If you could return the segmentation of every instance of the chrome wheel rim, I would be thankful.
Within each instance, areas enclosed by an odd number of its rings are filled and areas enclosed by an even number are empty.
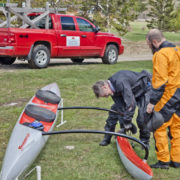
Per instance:
[[[35,59],[36,59],[37,64],[42,65],[46,64],[48,57],[47,58],[47,53],[43,50],[39,50],[36,55]]]
[[[109,61],[112,62],[114,62],[116,60],[117,54],[116,56],[116,51],[113,49],[112,48],[109,52],[109,56],[107,57],[109,57]]]

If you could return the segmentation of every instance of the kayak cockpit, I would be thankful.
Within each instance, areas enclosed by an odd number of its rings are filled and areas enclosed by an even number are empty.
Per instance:
[[[60,100],[61,100],[59,96],[58,96],[54,93],[52,91],[46,90],[41,90],[41,89],[37,91],[35,96],[36,98],[34,100],[36,104],[37,102],[36,103],[37,98],[42,101],[46,103],[57,104],[59,104]]]
[[[56,114],[53,112],[47,109],[33,104],[28,104],[30,105],[27,105],[24,112],[25,112],[25,114],[37,120],[37,121],[52,122],[55,120]]]
[[[56,114],[58,110],[58,105],[60,102],[61,98],[58,96],[53,92],[49,90],[41,90],[41,89],[37,91],[35,95],[32,99],[31,103],[27,105],[23,113],[19,122],[21,124],[28,126],[28,127],[43,131],[48,132],[53,124],[53,123],[56,118]]]

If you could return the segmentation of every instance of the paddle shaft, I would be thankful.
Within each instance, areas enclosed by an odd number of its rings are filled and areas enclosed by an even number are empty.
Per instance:
[[[42,135],[51,135],[62,134],[77,133],[87,133],[102,134],[107,134],[117,136],[123,137],[129,139],[138,143],[144,147],[145,151],[144,161],[145,159],[146,161],[149,155],[149,151],[146,145],[139,140],[133,137],[129,136],[125,134],[113,132],[106,131],[92,130],[88,130],[76,129],[74,130],[68,130],[56,131],[46,132],[42,132]]]

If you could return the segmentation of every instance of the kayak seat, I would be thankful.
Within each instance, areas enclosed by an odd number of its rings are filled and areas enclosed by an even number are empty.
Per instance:
[[[47,103],[56,104],[58,104],[60,101],[61,100],[59,96],[57,96],[54,92],[47,90],[38,90],[36,93],[36,97],[41,100]]]
[[[37,106],[37,105],[30,104],[28,105],[27,105],[24,112],[25,112],[25,114],[33,118],[38,121],[51,122],[53,122],[55,120],[56,116],[57,115],[53,112],[49,110],[42,107]]]

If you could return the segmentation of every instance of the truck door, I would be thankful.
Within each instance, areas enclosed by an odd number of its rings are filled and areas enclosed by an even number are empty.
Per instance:
[[[98,33],[94,32],[94,28],[92,24],[86,20],[82,18],[78,17],[76,19],[78,27],[80,38],[80,42],[82,54],[85,56],[91,57],[92,56],[99,56],[101,51],[102,51],[102,47],[101,47],[97,45],[101,42],[97,42],[97,34]],[[104,44],[103,42],[102,44]]]
[[[64,16],[60,15],[62,16],[58,16],[58,18],[60,22],[60,29],[57,34],[58,44],[58,56],[61,57],[77,57],[82,55],[80,49],[80,35],[79,35],[75,25],[74,18],[71,16]]]

